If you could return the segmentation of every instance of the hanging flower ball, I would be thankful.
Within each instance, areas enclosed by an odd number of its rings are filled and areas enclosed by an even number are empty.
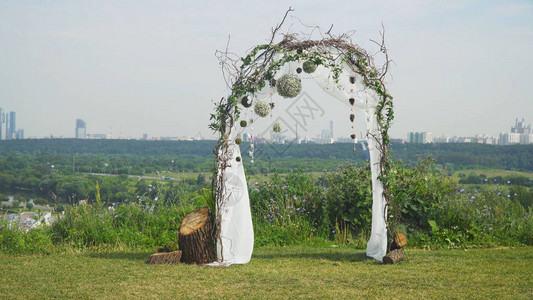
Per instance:
[[[272,127],[274,132],[278,133],[282,131],[282,123],[278,121],[277,123],[276,121],[273,125],[273,127]]]
[[[241,104],[246,108],[248,108],[252,106],[253,101],[247,96],[243,96],[245,97],[241,98]]]
[[[254,107],[254,110],[256,114],[262,117],[265,117],[269,115],[271,110],[271,108],[270,104],[264,101],[257,101]]]
[[[310,74],[314,72],[317,68],[317,65],[311,61],[305,61],[303,64],[303,71],[306,73]]]
[[[247,121],[245,120],[241,120],[240,123],[241,128],[242,127],[246,127],[247,125]]]
[[[302,68],[298,67],[296,70],[296,71],[299,75],[302,71]]]
[[[289,74],[285,74],[280,78],[279,79],[277,83],[277,91],[279,95],[285,98],[293,98],[297,96],[300,92],[302,88],[301,81],[296,75]]]
[[[237,162],[240,162],[241,161],[241,157],[239,156],[237,156],[236,159]]]
[[[235,139],[235,143],[238,145],[240,145],[242,143],[242,139],[239,137]]]

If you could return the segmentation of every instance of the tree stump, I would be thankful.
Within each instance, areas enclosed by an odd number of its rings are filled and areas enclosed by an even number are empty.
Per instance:
[[[203,207],[186,215],[182,221],[179,229],[178,242],[180,250],[182,250],[182,262],[190,264],[194,263],[199,264],[206,264],[215,261],[214,240],[212,233],[210,212],[208,207]]]
[[[407,245],[407,238],[404,232],[397,232],[393,241],[392,242],[391,246],[390,244],[390,251],[402,248]]]
[[[405,259],[405,253],[403,249],[401,248],[390,251],[386,256],[383,257],[383,263],[386,264],[394,264]]]
[[[179,263],[182,256],[182,251],[176,250],[178,251],[168,252],[160,252],[152,254],[149,258],[147,262],[147,264],[177,264]]]

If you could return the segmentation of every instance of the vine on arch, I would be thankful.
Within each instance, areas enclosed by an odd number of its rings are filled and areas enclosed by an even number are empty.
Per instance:
[[[379,46],[379,52],[385,60],[380,68],[375,66],[374,56],[351,41],[350,34],[333,35],[330,28],[325,34],[318,27],[314,27],[310,35],[291,33],[280,34],[279,32],[289,13],[293,11],[290,7],[281,21],[273,30],[269,43],[256,46],[245,57],[240,57],[226,50],[216,52],[227,85],[231,92],[229,96],[221,98],[211,116],[211,123],[209,127],[220,135],[218,142],[214,148],[215,160],[213,179],[213,189],[218,206],[222,204],[224,188],[224,171],[232,163],[239,163],[231,160],[232,156],[230,145],[236,142],[232,140],[235,122],[239,121],[242,109],[248,105],[248,96],[257,93],[268,85],[276,85],[274,77],[287,62],[304,62],[309,70],[321,65],[329,69],[334,82],[338,84],[341,72],[346,65],[356,74],[362,77],[364,85],[375,92],[379,98],[376,110],[379,132],[370,137],[376,141],[382,156],[379,166],[380,171],[379,178],[383,184],[386,203],[384,216],[390,215],[386,221],[389,238],[394,237],[400,221],[400,209],[390,191],[394,176],[388,159],[390,138],[388,132],[394,117],[392,96],[388,92],[384,81],[391,63],[385,43],[383,29],[380,42],[372,41]],[[309,36],[318,31],[322,39],[312,40]],[[219,239],[220,227],[215,223],[217,229],[215,236]],[[216,220],[220,221],[220,212],[217,211]]]

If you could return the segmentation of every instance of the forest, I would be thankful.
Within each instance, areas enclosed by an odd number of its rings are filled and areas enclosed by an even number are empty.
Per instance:
[[[209,180],[213,165],[215,141],[147,141],[131,140],[27,139],[27,140],[0,141],[0,197],[2,201],[7,200],[7,195],[16,194],[23,198],[35,198],[37,203],[73,204],[84,199],[95,199],[95,181],[99,181],[102,199],[118,203],[128,201],[143,193],[152,181],[165,181],[170,185],[177,185],[196,191],[209,186]],[[391,153],[394,160],[413,165],[420,159],[431,157],[435,160],[435,167],[444,170],[450,175],[455,171],[464,169],[487,168],[533,172],[533,145],[500,146],[476,144],[391,144]],[[305,172],[322,172],[326,170],[335,170],[342,164],[366,165],[368,154],[359,143],[355,152],[352,144],[259,144],[255,145],[253,165],[248,154],[251,144],[243,143],[241,147],[248,175],[280,173],[290,173],[299,170]],[[481,184],[485,178],[470,174],[459,181],[466,184]],[[513,182],[531,188],[531,180],[526,178],[512,178]],[[502,183],[506,180],[501,176],[495,180]],[[103,173],[115,176],[99,176]],[[137,176],[147,176],[144,180]]]

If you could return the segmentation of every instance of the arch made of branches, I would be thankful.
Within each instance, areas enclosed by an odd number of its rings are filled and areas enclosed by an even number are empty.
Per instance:
[[[215,111],[211,115],[210,128],[219,134],[219,139],[214,149],[215,159],[213,178],[213,198],[216,203],[215,214],[215,235],[219,263],[225,264],[238,263],[246,263],[250,260],[253,249],[253,230],[247,186],[239,147],[241,133],[247,122],[241,119],[241,112],[247,109],[252,109],[258,114],[263,114],[257,106],[262,102],[263,109],[270,109],[264,105],[265,99],[277,93],[289,98],[300,92],[297,81],[299,74],[312,73],[317,84],[327,93],[344,103],[364,112],[367,125],[366,135],[369,147],[372,176],[373,204],[371,236],[367,248],[367,255],[381,261],[397,230],[400,212],[389,189],[389,178],[393,176],[388,158],[389,138],[389,129],[394,117],[392,97],[388,92],[384,81],[389,69],[390,61],[384,41],[384,32],[381,33],[381,41],[375,42],[379,47],[379,53],[384,59],[384,64],[379,68],[374,65],[374,56],[351,41],[349,33],[334,37],[329,31],[321,34],[322,39],[314,40],[300,34],[283,34],[278,42],[278,32],[291,9],[289,9],[280,24],[272,30],[272,36],[269,43],[256,46],[245,57],[237,57],[226,50],[217,52],[226,83],[231,91],[228,97],[222,98],[216,105]],[[283,82],[284,86],[280,88],[282,77],[295,69],[297,74],[289,74],[293,81]],[[268,103],[272,109],[275,104]]]

